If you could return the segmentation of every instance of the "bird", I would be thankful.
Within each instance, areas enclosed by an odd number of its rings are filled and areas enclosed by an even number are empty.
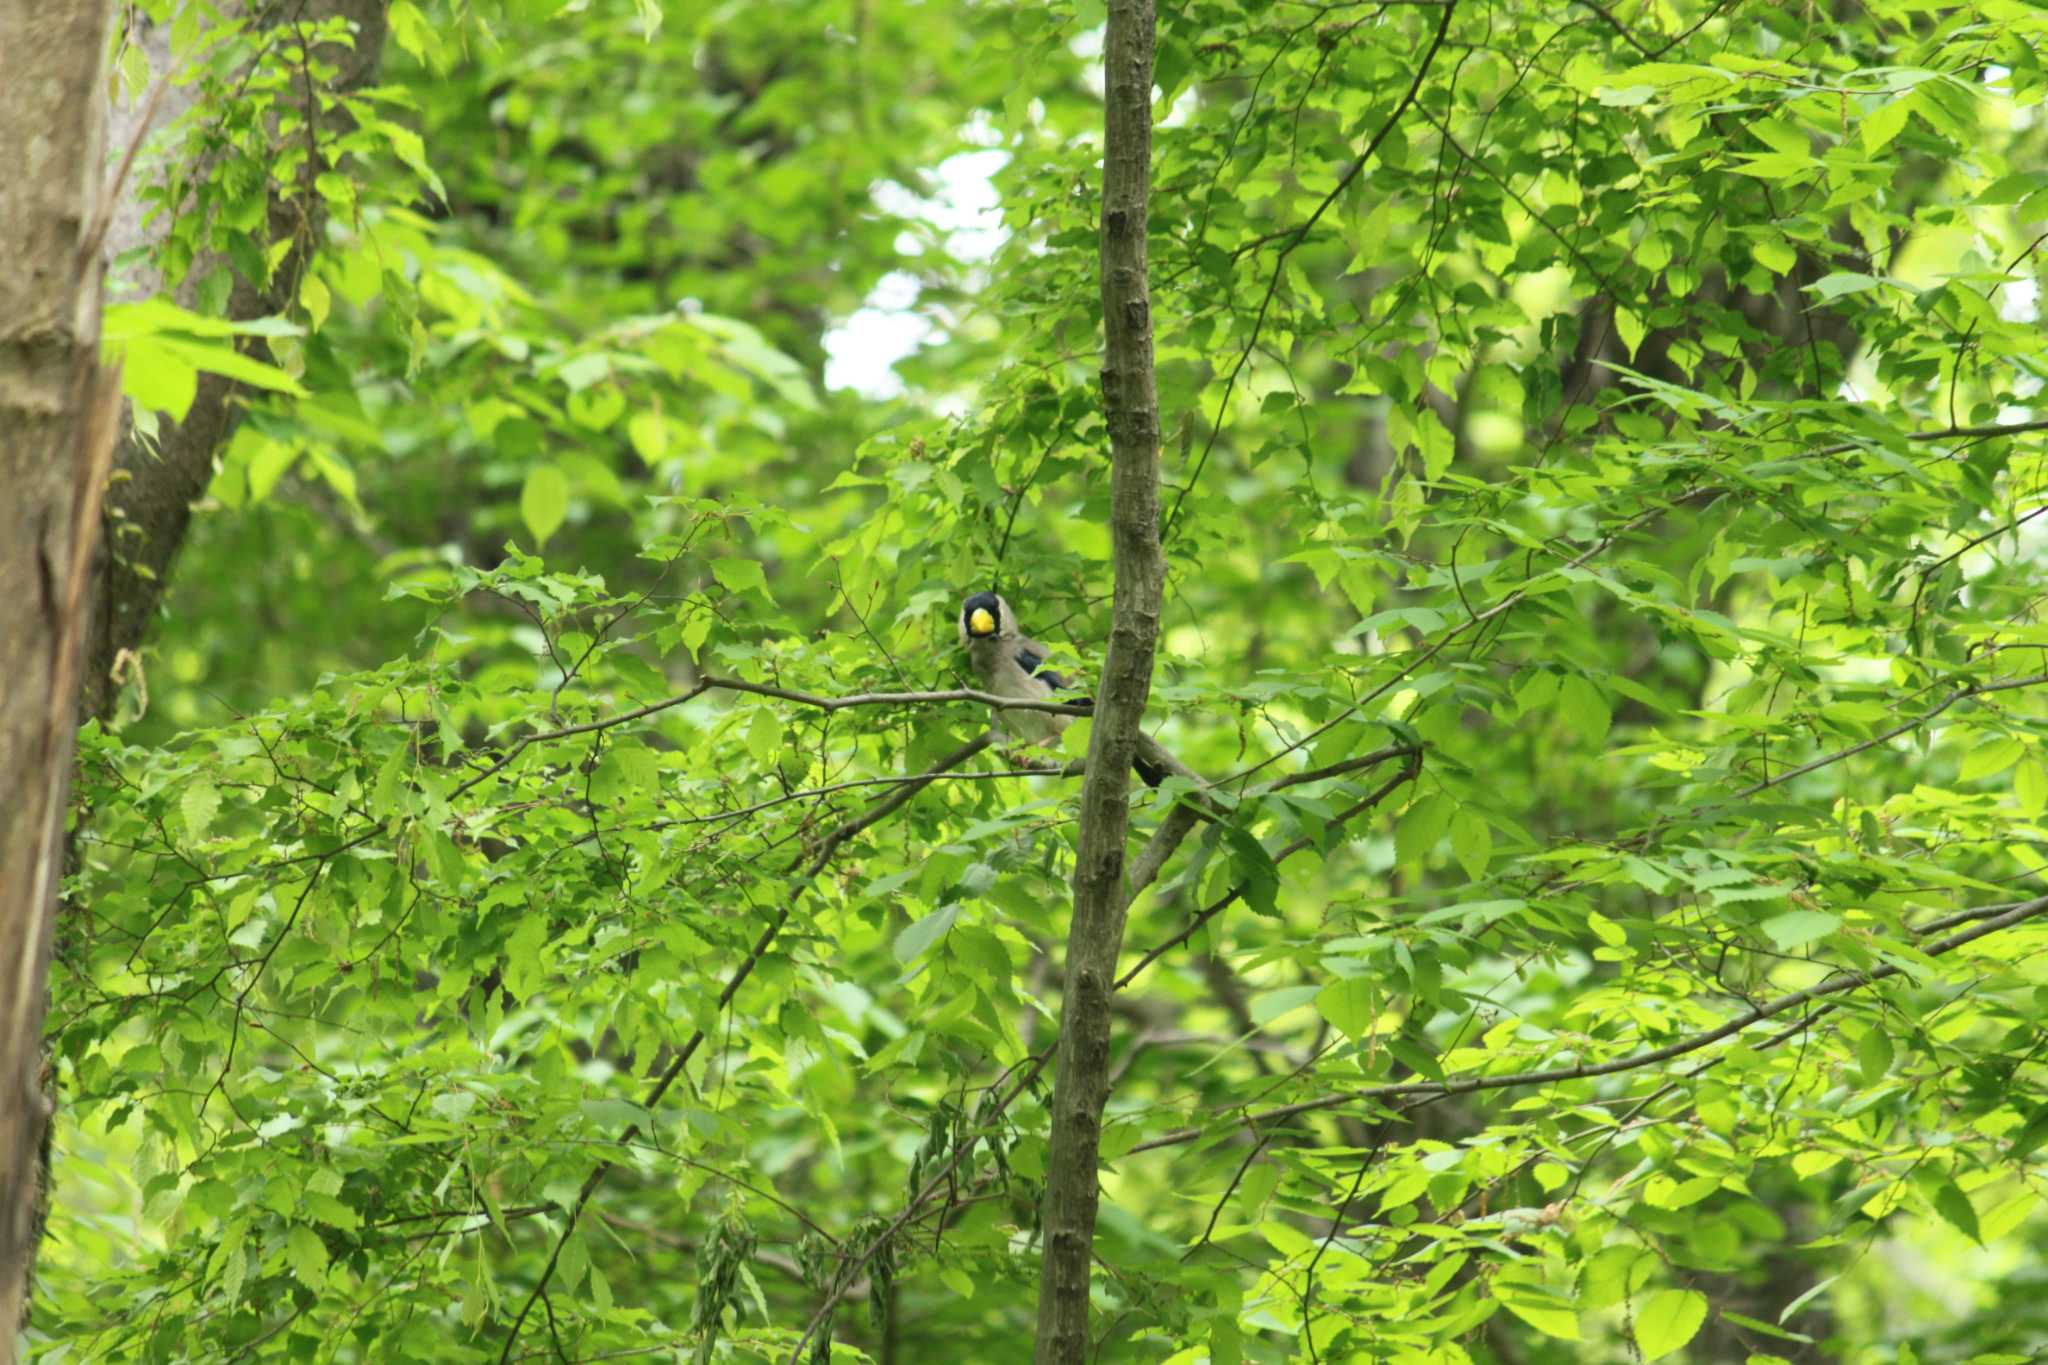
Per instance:
[[[963,599],[958,621],[959,637],[984,691],[1001,696],[1028,699],[1049,698],[1074,686],[1074,682],[1046,665],[1051,652],[1046,646],[1022,634],[1011,606],[996,592],[978,592]],[[1022,741],[1053,744],[1071,721],[1071,716],[1039,710],[1012,709],[996,712],[997,725]],[[1157,787],[1167,774],[1149,759],[1137,758],[1133,765],[1146,785]],[[1091,698],[1081,696],[1066,698],[1073,706],[1092,707]]]

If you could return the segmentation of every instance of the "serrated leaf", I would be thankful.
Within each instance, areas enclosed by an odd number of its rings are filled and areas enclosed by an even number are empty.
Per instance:
[[[2044,1103],[2036,1109],[2014,1137],[2007,1151],[2007,1159],[2016,1162],[2023,1161],[2048,1141],[2048,1103]]]
[[[724,558],[713,561],[711,567],[714,578],[724,587],[733,592],[758,590],[766,594],[765,572],[759,562],[750,559],[736,558]]]
[[[1459,809],[1450,822],[1450,836],[1453,853],[1471,881],[1479,881],[1485,874],[1492,857],[1492,839],[1491,826],[1484,816],[1467,807]]]
[[[1706,1296],[1695,1290],[1665,1289],[1648,1294],[1637,1306],[1634,1323],[1636,1341],[1645,1362],[1655,1360],[1679,1350],[1692,1340],[1704,1323],[1708,1307]]]
[[[1618,307],[1614,310],[1614,324],[1617,334],[1621,340],[1632,362],[1647,332],[1643,319],[1629,309]]]
[[[1317,993],[1314,1001],[1321,1016],[1347,1037],[1356,1040],[1365,1036],[1370,1030],[1377,1013],[1375,994],[1369,981],[1361,976],[1332,982]]]
[[[202,840],[220,806],[220,793],[212,783],[202,777],[187,784],[180,797],[179,808],[186,833],[193,841]]]
[[[1223,836],[1230,849],[1230,866],[1234,882],[1240,887],[1246,904],[1257,913],[1269,916],[1277,913],[1278,870],[1271,856],[1256,837],[1234,825],[1224,825]]]
[[[1879,153],[1894,140],[1904,128],[1911,111],[1910,96],[1900,96],[1887,101],[1864,115],[1860,131],[1861,144],[1866,153]]]
[[[329,1258],[320,1236],[306,1225],[296,1225],[288,1232],[285,1248],[285,1258],[295,1277],[310,1289],[319,1289],[325,1287]]]

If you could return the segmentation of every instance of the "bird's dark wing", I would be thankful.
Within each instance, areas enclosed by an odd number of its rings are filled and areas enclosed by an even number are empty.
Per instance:
[[[1030,648],[1020,648],[1015,655],[1015,660],[1025,673],[1040,680],[1055,692],[1064,691],[1072,685],[1072,680],[1052,669],[1045,667],[1046,656]],[[1073,704],[1088,704],[1085,698]]]
[[[1020,648],[1013,658],[1025,673],[1044,682],[1055,692],[1063,691],[1071,685],[1070,680],[1057,672],[1045,667],[1046,656],[1032,649]],[[1148,786],[1157,787],[1168,775],[1162,768],[1142,757],[1134,758],[1134,766],[1139,776]],[[1092,709],[1092,697],[1069,698],[1071,704]]]

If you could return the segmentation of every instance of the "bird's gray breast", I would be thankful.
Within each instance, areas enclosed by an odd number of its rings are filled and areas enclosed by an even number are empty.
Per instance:
[[[1048,683],[1025,669],[1016,657],[1019,646],[1017,639],[974,639],[969,646],[970,657],[984,689],[999,696],[1038,699],[1051,695],[1052,689]],[[1008,733],[1024,740],[1040,740],[1054,738],[1066,727],[1068,717],[1041,711],[1005,710],[994,713],[998,725]]]

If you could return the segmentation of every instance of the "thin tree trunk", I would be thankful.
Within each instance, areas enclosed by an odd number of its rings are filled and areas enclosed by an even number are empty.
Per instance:
[[[1128,825],[1129,772],[1150,687],[1163,593],[1164,562],[1159,540],[1159,432],[1147,274],[1147,242],[1155,18],[1152,0],[1111,0],[1105,48],[1105,147],[1100,252],[1106,348],[1102,382],[1113,464],[1111,517],[1115,577],[1112,630],[1096,705],[1084,788],[1052,1117],[1035,1356],[1040,1365],[1080,1365],[1087,1357],[1090,1268],[1097,1209],[1100,1122],[1108,1094],[1110,999],[1125,926],[1124,857]]]
[[[38,1173],[52,1109],[41,1080],[41,1037],[77,701],[77,665],[86,614],[90,558],[118,409],[118,387],[97,361],[101,274],[96,251],[105,167],[102,75],[111,6],[107,0],[0,0],[0,196],[0,237],[12,255],[0,278],[0,648],[0,1365],[13,1361],[39,1225]]]

